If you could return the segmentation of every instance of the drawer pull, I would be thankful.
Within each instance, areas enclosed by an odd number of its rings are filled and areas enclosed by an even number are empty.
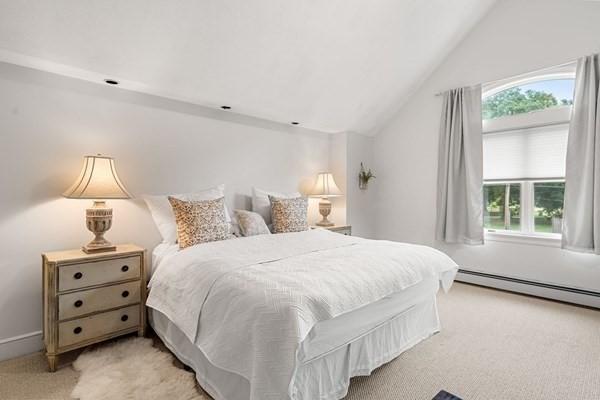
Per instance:
[[[74,274],[74,279],[78,279],[77,280],[82,278],[83,274],[80,272],[78,272]]]
[[[122,292],[122,297],[125,298],[129,296],[129,291],[126,290]]]
[[[122,316],[121,317],[121,321],[122,321],[124,322],[128,320],[128,315],[124,315]]]
[[[82,332],[82,328],[80,327],[76,327],[76,329],[75,327],[73,331],[74,333],[75,334],[80,334]]]
[[[122,271],[123,272],[127,272],[129,270],[129,266],[128,265],[124,265],[124,267],[123,265],[121,269]]]
[[[74,306],[78,308],[82,306],[83,305],[83,301],[81,300],[77,300],[76,302],[75,300]]]

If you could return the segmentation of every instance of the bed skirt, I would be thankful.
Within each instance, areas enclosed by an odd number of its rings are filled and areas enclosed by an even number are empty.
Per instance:
[[[404,310],[399,314],[364,333],[350,342],[326,353],[300,362],[290,386],[291,400],[338,400],[347,395],[351,376],[369,375],[374,369],[392,360],[421,341],[438,332],[440,328],[435,293]],[[169,349],[184,363],[194,369],[197,380],[204,390],[216,400],[248,400],[250,391],[249,382],[243,377],[235,373],[218,368],[209,361],[199,348],[189,341],[185,335],[160,312],[149,309],[150,322],[157,334]]]

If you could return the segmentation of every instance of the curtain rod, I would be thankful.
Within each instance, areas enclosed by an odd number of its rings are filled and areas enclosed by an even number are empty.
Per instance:
[[[539,69],[528,71],[530,72],[525,72],[512,76],[513,77],[502,78],[490,81],[484,83],[480,83],[472,85],[467,85],[462,87],[472,87],[476,86],[480,84],[483,86],[493,84],[513,78],[517,78],[517,77],[536,73],[537,72],[541,72],[550,69],[566,66],[573,63],[577,62],[577,60],[573,60],[556,65]],[[453,89],[446,89],[448,90],[438,92],[434,94],[437,97],[442,96],[446,91],[457,89],[455,88]]]

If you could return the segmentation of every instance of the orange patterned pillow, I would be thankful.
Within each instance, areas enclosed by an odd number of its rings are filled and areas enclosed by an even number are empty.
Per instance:
[[[272,227],[273,233],[281,233],[305,231],[308,230],[307,214],[308,202],[307,197],[287,198],[278,198],[273,196],[269,196],[271,204],[271,213],[273,228]]]
[[[180,249],[192,246],[201,243],[228,239],[230,235],[229,230],[230,224],[227,222],[225,208],[224,197],[213,200],[191,201],[185,201],[169,196],[168,199],[173,209],[177,226],[177,231],[178,241]]]

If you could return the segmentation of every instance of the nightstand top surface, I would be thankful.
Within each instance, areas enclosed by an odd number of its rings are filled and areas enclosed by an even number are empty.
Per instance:
[[[145,251],[145,249],[139,246],[132,244],[124,244],[120,245],[117,245],[117,249],[114,251],[101,252],[88,254],[79,249],[66,250],[62,251],[56,251],[43,253],[43,255],[48,262],[60,262],[81,261],[92,260],[100,258],[112,258]]]
[[[331,230],[346,229],[351,228],[351,225],[343,225],[325,226],[320,226],[315,225],[311,226],[312,229],[316,229],[321,228]]]

